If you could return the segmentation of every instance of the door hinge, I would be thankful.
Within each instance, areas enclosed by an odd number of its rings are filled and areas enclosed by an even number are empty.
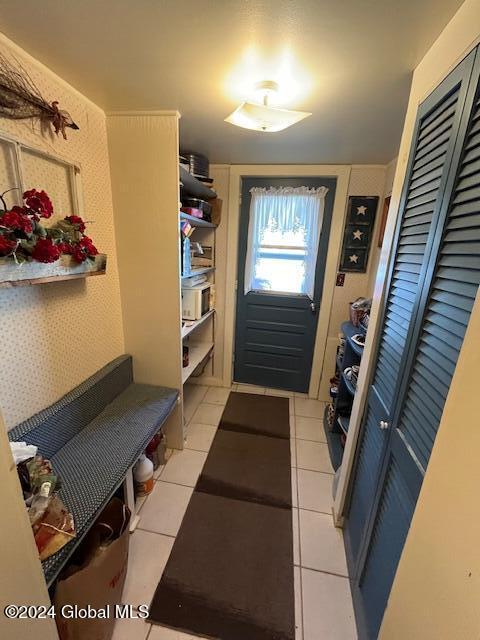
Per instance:
[[[240,194],[239,199],[239,205],[243,204],[242,203],[242,197]]]
[[[235,280],[235,291],[237,291],[238,287],[238,280]]]

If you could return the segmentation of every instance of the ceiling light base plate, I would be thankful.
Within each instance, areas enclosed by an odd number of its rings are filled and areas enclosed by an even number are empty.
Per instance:
[[[255,91],[260,91],[277,93],[279,90],[279,86],[277,82],[269,80],[266,80],[258,82],[255,85]]]

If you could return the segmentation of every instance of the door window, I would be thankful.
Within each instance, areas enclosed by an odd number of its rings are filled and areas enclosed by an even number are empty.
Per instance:
[[[301,187],[261,188],[255,187],[250,190],[251,196],[248,242],[245,269],[245,292],[254,291],[307,295],[313,299],[314,291],[315,269],[323,218],[325,198],[328,189],[324,187],[315,188]]]

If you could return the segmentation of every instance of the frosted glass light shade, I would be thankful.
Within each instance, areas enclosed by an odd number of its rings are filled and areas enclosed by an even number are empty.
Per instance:
[[[225,121],[240,127],[252,130],[267,132],[276,132],[281,131],[313,114],[306,112],[282,109],[249,102],[244,102],[232,113],[225,119]]]

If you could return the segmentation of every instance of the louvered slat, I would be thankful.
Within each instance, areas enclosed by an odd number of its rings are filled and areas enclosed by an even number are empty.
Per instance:
[[[473,220],[466,226],[465,217],[480,213],[480,208],[472,209],[478,186],[474,177],[480,166],[480,113],[475,112],[470,121],[470,135],[463,156],[465,163],[461,177],[454,181],[452,162],[458,163],[458,157],[470,111],[473,87],[470,83],[476,58],[473,51],[425,101],[419,109],[409,173],[404,188],[397,248],[392,256],[393,266],[385,302],[385,311],[373,380],[367,400],[367,419],[359,444],[358,467],[351,493],[351,510],[346,520],[345,537],[347,552],[352,530],[357,538],[364,531],[361,552],[354,565],[349,561],[353,596],[361,638],[377,638],[393,580],[411,521],[423,476],[418,460],[426,460],[433,445],[435,433],[424,425],[439,424],[461,343],[460,333],[466,322],[474,286],[473,278],[464,272],[476,271],[478,264],[471,250],[476,241],[471,232]],[[455,223],[443,232],[447,202],[456,198],[459,209]],[[372,468],[375,490],[372,495],[362,487],[363,477],[371,484]],[[445,252],[437,263],[437,249],[442,239]],[[379,457],[376,444],[379,440],[382,446]],[[391,428],[384,429],[386,420]]]
[[[439,253],[432,286],[430,292],[411,376],[409,388],[399,422],[399,427],[423,468],[427,466],[441,417],[443,408],[480,281],[480,164],[478,148],[480,141],[480,108],[477,102],[464,147],[461,163],[457,172],[457,180],[445,224],[445,231]]]
[[[411,174],[390,291],[386,309],[402,308],[401,319],[403,323],[403,331],[395,331],[393,322],[386,321],[379,348],[379,360],[384,350],[388,357],[388,364],[384,371],[375,373],[374,385],[378,385],[380,377],[386,374],[396,381],[398,379],[400,360],[403,353],[420,276],[433,213],[437,205],[445,158],[449,143],[458,99],[458,90],[456,90],[420,124],[417,146]],[[392,401],[395,385],[387,384],[386,406]]]
[[[371,505],[374,498],[380,463],[385,443],[385,433],[379,429],[379,423],[393,407],[393,402],[402,374],[401,368],[416,301],[420,287],[420,280],[428,259],[426,248],[429,241],[433,217],[439,209],[442,189],[448,168],[448,158],[453,146],[453,133],[458,111],[459,90],[458,85],[449,94],[445,95],[425,114],[420,118],[417,130],[417,137],[403,196],[403,209],[386,304],[375,369],[356,460],[355,481],[353,486],[348,520],[347,535],[353,556],[357,554]]]
[[[399,466],[396,461],[392,460],[389,466],[382,493],[377,514],[368,549],[364,572],[361,578],[362,592],[367,624],[365,637],[376,638],[400,556],[410,525],[414,507]]]

